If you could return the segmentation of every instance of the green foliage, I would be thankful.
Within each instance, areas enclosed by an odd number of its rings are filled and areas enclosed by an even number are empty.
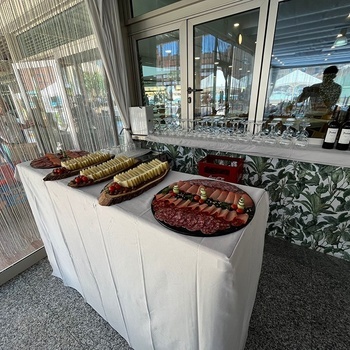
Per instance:
[[[243,184],[251,186],[264,188],[268,191],[270,199],[270,210],[267,228],[269,234],[328,254],[332,254],[350,261],[350,168],[344,168],[285,160],[271,159],[262,157],[246,156],[244,165]],[[239,155],[178,146],[147,143],[147,147],[160,151],[165,151],[174,162],[174,170],[189,173],[197,173],[197,165],[199,160],[203,158],[209,153],[238,157]]]

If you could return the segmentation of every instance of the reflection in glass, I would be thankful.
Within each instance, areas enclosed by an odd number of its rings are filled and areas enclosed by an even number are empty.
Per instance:
[[[307,127],[311,137],[323,137],[324,126],[331,116],[331,112],[336,104],[345,113],[350,101],[350,46],[348,42],[350,18],[350,4],[348,0],[339,0],[336,5],[328,0],[311,1],[305,6],[305,0],[294,0],[287,2],[280,2],[278,12],[271,63],[269,82],[265,105],[264,121],[278,116],[284,118],[295,117],[298,121],[308,116],[310,125]],[[314,104],[315,97],[305,93],[309,87],[325,82],[325,68],[335,65],[339,70],[334,78],[334,85],[341,86],[341,93],[339,97],[339,88],[335,99],[330,98],[331,93],[322,88],[320,94],[324,105],[321,109],[321,103]]]
[[[131,1],[132,5],[132,17],[135,17],[163,7],[177,2],[181,0],[171,0],[153,1],[137,0],[133,0]]]
[[[137,42],[139,59],[141,70],[141,80],[142,84],[144,105],[150,105],[154,107],[153,109],[155,118],[159,118],[174,117],[181,118],[180,64],[179,35],[178,31],[171,32],[143,39]]]
[[[203,91],[196,92],[194,97],[195,109],[195,117],[223,115],[227,117],[248,117],[251,86],[257,29],[259,10],[254,10],[216,20],[195,26],[194,31],[194,75],[195,89]]]

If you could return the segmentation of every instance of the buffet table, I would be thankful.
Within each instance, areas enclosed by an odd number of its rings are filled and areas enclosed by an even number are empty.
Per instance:
[[[105,183],[79,189],[71,188],[66,185],[71,179],[43,182],[43,177],[51,171],[34,169],[27,163],[18,164],[17,168],[45,246],[55,276],[61,278],[65,284],[78,290],[88,303],[123,336],[135,350],[159,349],[199,350],[237,350],[244,349],[250,318],[254,303],[261,267],[265,232],[269,206],[267,193],[263,189],[241,186],[254,200],[256,207],[255,216],[248,226],[237,232],[217,237],[196,237],[179,234],[164,227],[155,220],[151,211],[151,203],[153,195],[172,182],[201,177],[171,171],[163,182],[136,198],[110,207],[99,206],[97,198]]]

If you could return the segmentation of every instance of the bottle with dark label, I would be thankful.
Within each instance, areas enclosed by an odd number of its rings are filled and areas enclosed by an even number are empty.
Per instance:
[[[349,148],[350,142],[350,107],[349,107],[346,114],[345,121],[342,125],[340,129],[340,134],[336,147],[336,149],[341,150],[346,150]]]
[[[322,148],[329,149],[333,149],[335,144],[338,133],[340,126],[339,122],[338,121],[339,112],[338,111],[337,106],[334,108],[332,120],[328,123],[328,125],[324,140],[322,146]]]

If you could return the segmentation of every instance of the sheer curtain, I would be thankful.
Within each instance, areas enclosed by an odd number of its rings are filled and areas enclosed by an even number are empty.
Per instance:
[[[16,131],[18,137],[7,140],[1,139],[0,168],[0,271],[36,249],[42,245],[37,229],[20,182],[15,179],[14,168],[17,163],[30,160],[49,152],[56,152],[58,147],[65,149],[79,149],[92,152],[102,149],[111,148],[120,142],[117,138],[121,129],[130,127],[127,122],[122,125],[119,112],[125,122],[128,114],[128,93],[123,84],[110,87],[116,91],[120,91],[123,96],[115,100],[117,105],[112,105],[106,75],[111,75],[111,68],[107,67],[105,72],[104,63],[120,66],[120,62],[111,62],[101,57],[90,19],[89,11],[84,0],[2,0],[1,5],[0,20],[0,95],[5,104],[4,113],[13,127],[1,132],[7,135]],[[112,1],[107,11],[112,12]],[[4,120],[0,114],[0,121]]]
[[[128,79],[125,58],[125,52],[123,44],[119,12],[117,4],[114,0],[84,0],[88,7],[95,34],[111,89],[117,106],[120,112],[120,116],[123,123],[124,134],[126,143],[132,142],[130,126],[130,119],[129,115],[130,99],[128,84]]]

